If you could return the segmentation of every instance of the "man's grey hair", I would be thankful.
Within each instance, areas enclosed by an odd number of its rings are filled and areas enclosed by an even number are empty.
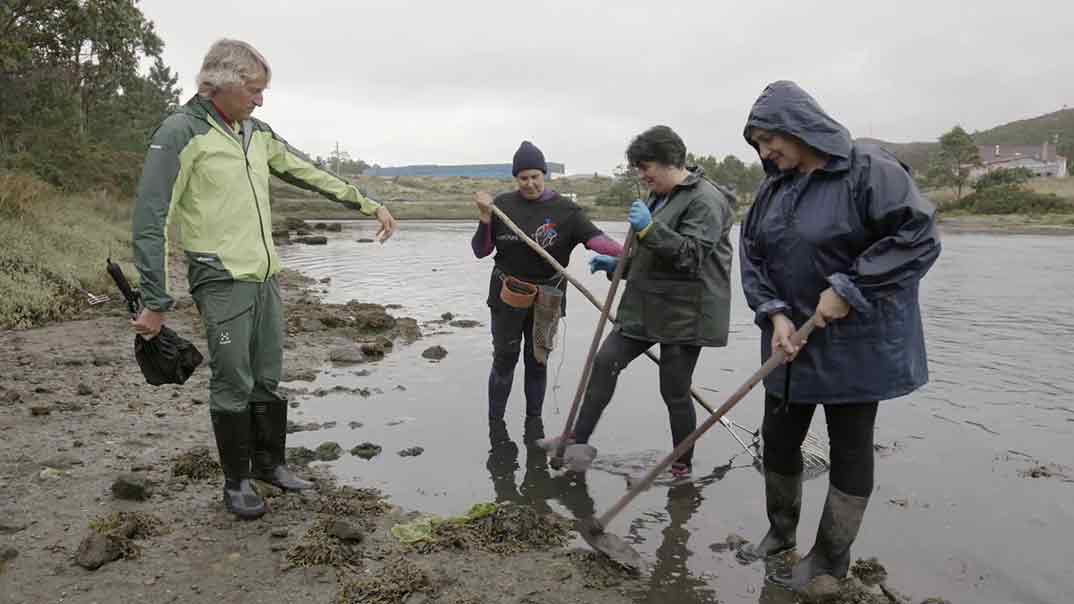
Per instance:
[[[271,68],[262,54],[251,45],[243,41],[231,39],[220,39],[211,46],[204,59],[197,77],[198,94],[207,97],[224,87],[233,86],[242,86],[251,81],[263,76],[267,82],[271,80]]]

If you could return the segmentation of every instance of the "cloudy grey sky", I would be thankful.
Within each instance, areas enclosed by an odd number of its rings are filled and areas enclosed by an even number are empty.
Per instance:
[[[179,73],[186,97],[208,45],[218,37],[237,37],[251,42],[266,55],[275,73],[260,116],[293,144],[313,155],[326,155],[337,141],[354,156],[378,164],[508,162],[521,139],[532,139],[551,160],[565,162],[568,173],[613,171],[633,134],[662,122],[680,132],[692,152],[756,159],[740,135],[750,106],[767,82],[777,79],[797,80],[856,135],[897,141],[932,140],[957,122],[972,131],[1074,105],[1074,58],[1069,37],[1074,30],[1074,3],[1036,0],[958,2],[946,0],[787,2],[574,1],[566,2],[407,1],[145,0],[140,5],[166,43],[165,62]]]

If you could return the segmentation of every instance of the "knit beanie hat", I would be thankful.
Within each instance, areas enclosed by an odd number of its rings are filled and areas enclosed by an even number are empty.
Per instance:
[[[518,149],[514,154],[512,166],[512,175],[517,177],[520,172],[526,170],[535,169],[547,174],[547,167],[543,153],[534,145],[528,141],[523,141]]]

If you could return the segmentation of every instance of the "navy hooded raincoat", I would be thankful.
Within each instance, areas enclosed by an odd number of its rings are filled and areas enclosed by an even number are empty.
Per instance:
[[[940,243],[934,220],[934,207],[920,194],[905,166],[878,146],[854,143],[847,129],[830,117],[809,94],[792,82],[782,81],[770,84],[754,104],[744,132],[749,143],[752,128],[788,134],[830,157],[825,167],[803,176],[796,171],[780,172],[772,162],[763,162],[767,174],[742,225],[740,248],[742,285],[761,331],[762,359],[771,355],[772,313],[783,312],[799,327],[813,314],[823,290],[831,287],[852,306],[848,316],[813,332],[788,371],[776,370],[764,382],[769,393],[783,398],[786,375],[790,375],[789,397],[791,402],[832,404],[883,400],[905,395],[928,382],[927,360],[918,297],[919,282],[940,254]]]

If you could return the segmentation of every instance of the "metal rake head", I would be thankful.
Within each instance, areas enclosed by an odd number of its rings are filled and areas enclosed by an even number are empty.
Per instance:
[[[803,462],[806,473],[813,476],[818,475],[828,470],[830,466],[830,462],[827,445],[818,437],[808,432],[801,447]],[[753,439],[750,445],[760,453],[763,449],[763,444],[759,429],[752,431],[738,424],[732,423],[734,427],[751,434]]]
[[[815,477],[827,472],[830,468],[830,459],[828,453],[827,446],[815,436],[809,433],[802,445],[801,450],[803,460],[804,472],[808,477]]]
[[[88,303],[92,306],[104,303],[110,300],[109,296],[105,295],[96,295],[86,291],[83,292],[86,294]]]

